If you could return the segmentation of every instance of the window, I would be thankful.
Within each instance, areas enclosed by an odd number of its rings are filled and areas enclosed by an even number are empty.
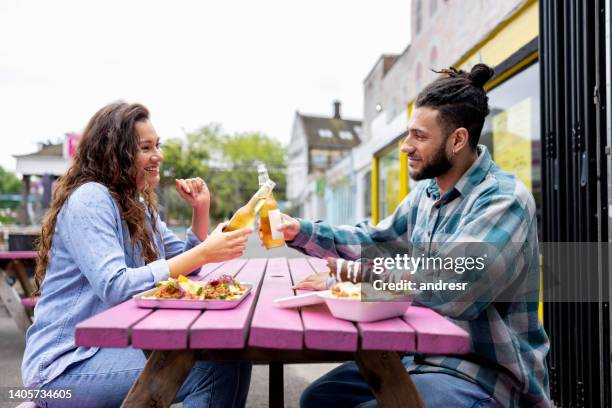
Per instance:
[[[432,16],[436,13],[437,9],[437,0],[430,0],[430,16]]]
[[[318,133],[321,138],[329,138],[333,137],[333,134],[331,130],[327,129],[318,129]]]
[[[316,167],[327,167],[328,163],[328,159],[327,155],[320,153],[313,153],[312,156],[312,165]]]
[[[379,162],[379,215],[381,220],[390,215],[395,209],[399,203],[399,195],[400,179],[399,174],[400,170],[399,155],[399,149],[396,147],[391,149],[380,157]]]
[[[486,119],[482,133],[480,143],[486,145],[491,153],[496,164],[501,168],[517,176],[533,194],[536,204],[538,219],[541,213],[541,177],[540,154],[541,150],[540,125],[539,63],[535,63],[488,92],[490,113]]]
[[[362,127],[360,126],[354,126],[353,130],[355,133],[356,134],[361,137],[362,131]]]
[[[343,130],[339,132],[339,134],[340,138],[346,140],[352,140],[353,138],[353,136],[351,132],[346,130]]]

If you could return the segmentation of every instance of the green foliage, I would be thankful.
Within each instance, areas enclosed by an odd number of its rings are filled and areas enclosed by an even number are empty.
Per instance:
[[[170,139],[164,145],[164,158],[162,177],[163,195],[169,219],[177,219],[187,224],[192,213],[187,204],[183,203],[176,192],[168,192],[174,185],[175,178],[186,178],[200,176],[205,180],[211,193],[211,216],[216,222],[229,218],[233,212],[244,204],[258,188],[257,171],[257,163],[263,162],[267,165],[270,176],[277,184],[275,188],[275,196],[277,200],[284,200],[286,187],[285,166],[285,148],[278,142],[265,135],[258,133],[243,133],[232,135],[225,134],[219,125],[213,124],[203,127],[187,135],[186,139]]]
[[[16,177],[14,173],[6,170],[0,165],[0,193],[9,194],[20,193],[21,189],[21,181]]]

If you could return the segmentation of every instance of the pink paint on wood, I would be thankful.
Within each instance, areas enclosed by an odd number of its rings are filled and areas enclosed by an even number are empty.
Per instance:
[[[146,349],[187,349],[188,331],[190,324],[197,319],[201,314],[201,310],[162,309],[158,309],[153,313],[146,317],[132,328],[132,346],[137,348]]]
[[[403,318],[417,333],[417,352],[436,354],[464,354],[470,352],[470,341],[469,336],[466,331],[432,310],[424,307],[410,306]]]
[[[0,253],[0,259],[18,260],[19,259],[33,259],[37,258],[38,255],[36,251],[3,251],[1,252]]]
[[[208,275],[218,268],[222,266],[225,262],[221,262],[219,263],[211,263],[203,265],[198,273],[194,275],[190,275],[189,278],[197,281],[205,279]]]
[[[194,322],[190,329],[190,348],[244,348],[256,296],[259,290],[259,284],[265,271],[266,259],[251,259],[240,271],[236,277],[239,281],[254,284],[252,291],[235,309],[221,310],[209,310]]]
[[[382,350],[405,351],[416,351],[416,334],[413,328],[408,325],[401,318],[393,318],[375,322],[361,323],[357,323],[361,338],[361,348],[364,350]]]
[[[39,408],[37,404],[33,402],[24,402],[20,404],[15,408]]]
[[[216,268],[209,274],[205,277],[205,280],[214,279],[226,274],[231,276],[235,276],[244,266],[247,262],[247,259],[235,259],[224,263],[224,264]]]
[[[129,343],[130,328],[139,321],[154,311],[137,307],[133,300],[129,300],[125,302],[87,319],[77,324],[75,331],[75,344],[79,346],[96,347],[127,347]]]
[[[329,268],[325,259],[318,258],[314,257],[310,257],[308,258],[307,258],[309,263],[310,263],[313,268],[315,272],[329,272]]]
[[[293,309],[283,309],[275,307],[273,300],[277,298],[290,296],[295,293],[291,288],[292,284],[286,258],[269,259],[256,307],[253,315],[248,342],[249,346],[283,349],[302,349],[303,339],[303,331],[302,322],[298,311]]]
[[[33,297],[29,297],[23,298],[21,299],[21,303],[24,307],[29,308],[34,308],[39,299],[38,295]]]
[[[326,305],[320,304],[313,306],[309,306],[300,308],[304,329],[304,341],[306,348],[313,349],[347,351],[353,351],[357,350],[358,344],[358,332],[353,323],[347,321],[334,318],[330,313]],[[289,260],[289,265],[294,284],[300,281],[306,277],[314,273],[312,266],[306,258],[294,258]],[[308,293],[312,291],[301,290],[296,290],[296,294]]]

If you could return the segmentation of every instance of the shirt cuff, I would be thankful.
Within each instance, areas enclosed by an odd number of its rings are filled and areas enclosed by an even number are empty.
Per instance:
[[[188,228],[186,232],[186,241],[187,245],[191,248],[196,246],[200,244],[202,242],[198,237],[192,230],[191,228]]]
[[[326,289],[330,289],[336,282],[336,278],[332,276],[330,276],[326,281]]]
[[[154,283],[156,284],[160,281],[167,280],[169,276],[169,266],[167,260],[163,259],[159,259],[148,264],[151,272],[154,277]]]
[[[288,241],[287,244],[290,246],[298,247],[302,247],[306,245],[311,239],[313,234],[313,222],[297,218],[300,224],[300,231],[292,241]]]

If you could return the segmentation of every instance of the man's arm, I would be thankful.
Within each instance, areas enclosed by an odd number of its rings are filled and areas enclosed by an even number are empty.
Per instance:
[[[431,255],[455,260],[454,269],[434,272],[421,270],[416,272],[418,282],[434,282],[440,280],[446,283],[464,284],[464,290],[428,290],[420,294],[416,300],[420,303],[450,317],[463,320],[475,319],[493,302],[525,301],[533,295],[536,302],[539,286],[535,206],[529,192],[523,187],[524,191],[519,190],[517,196],[484,194],[479,198],[457,232],[447,241],[441,245],[437,254]],[[480,267],[465,268],[465,259],[480,259]],[[456,264],[463,257],[463,273],[458,273]]]

